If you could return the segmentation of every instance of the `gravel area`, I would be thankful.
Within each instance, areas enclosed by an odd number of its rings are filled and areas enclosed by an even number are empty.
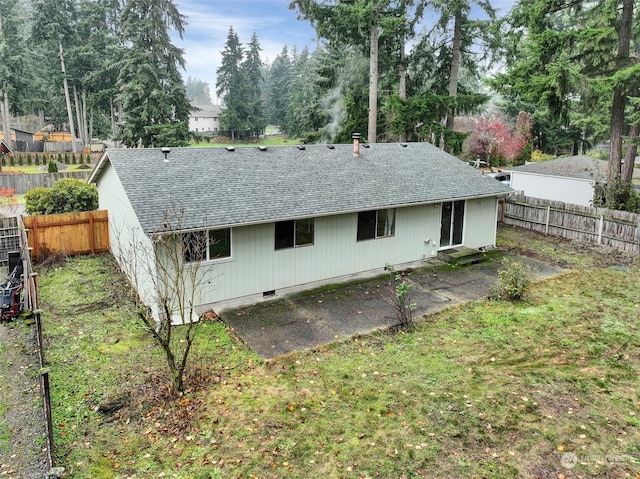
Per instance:
[[[39,367],[34,326],[30,328],[22,324],[0,323],[0,477],[10,479],[42,479],[48,470],[46,455],[46,437],[43,412],[38,379]]]

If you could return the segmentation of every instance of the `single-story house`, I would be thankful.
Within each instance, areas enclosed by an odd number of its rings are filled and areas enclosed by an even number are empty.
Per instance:
[[[606,182],[608,169],[607,161],[595,159],[587,156],[578,155],[541,162],[532,163],[507,169],[511,174],[511,187],[515,190],[523,193],[527,196],[586,206],[591,206],[594,198],[596,184]]]
[[[107,149],[88,180],[98,187],[100,209],[108,209],[112,252],[116,259],[133,256],[133,238],[142,239],[150,252],[161,235],[182,235],[181,262],[197,264],[209,276],[198,292],[196,311],[219,310],[321,285],[381,274],[386,263],[399,267],[420,265],[437,255],[438,251],[454,247],[489,248],[495,246],[498,200],[514,191],[429,143],[362,144],[356,139],[353,144],[261,147],[122,149]],[[148,305],[154,302],[150,276],[140,282],[141,273],[136,282],[140,296]],[[194,238],[204,238],[208,246],[198,251],[189,245]]]

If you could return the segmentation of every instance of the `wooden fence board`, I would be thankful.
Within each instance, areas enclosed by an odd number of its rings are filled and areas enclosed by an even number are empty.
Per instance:
[[[99,210],[98,211],[34,216],[24,216],[24,223],[28,233],[28,240],[32,250],[32,258],[37,261],[51,254],[66,254],[71,255],[104,252],[109,251],[108,210]]]
[[[38,187],[52,187],[59,179],[66,178],[73,178],[87,180],[91,173],[91,169],[83,172],[66,172],[52,173],[30,174],[0,175],[0,186],[14,191],[14,194],[20,195],[25,194],[32,189]]]
[[[628,212],[568,204],[560,202],[540,199],[521,195],[514,195],[505,199],[504,212],[502,218],[504,223],[517,226],[555,236],[576,240],[590,242],[607,246],[634,254],[640,254],[640,215]]]

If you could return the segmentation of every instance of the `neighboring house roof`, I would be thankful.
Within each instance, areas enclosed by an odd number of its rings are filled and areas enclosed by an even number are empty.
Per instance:
[[[32,132],[24,130],[13,128],[12,128],[16,133],[20,133],[28,135],[34,135],[34,132]]]
[[[526,165],[509,168],[508,171],[521,172],[562,177],[583,179],[601,181],[607,178],[608,165],[606,161],[596,159],[588,156],[578,155],[540,162],[531,163]]]
[[[0,141],[0,153],[11,153],[12,151],[12,150],[8,144],[3,139],[1,140]]]
[[[226,148],[172,148],[166,160],[160,149],[110,149],[105,152],[88,180],[99,184],[102,173],[109,165],[113,167],[145,232],[150,233],[160,231],[163,215],[177,207],[184,208],[182,222],[185,229],[253,224],[366,210],[430,203],[467,198],[505,195],[514,191],[494,179],[483,177],[479,171],[428,143],[379,144],[361,147],[361,157],[353,157],[353,145],[307,145],[304,149],[294,146],[270,147],[266,149],[255,147],[240,147],[231,152]]]
[[[195,106],[191,109],[189,117],[208,118],[213,118],[221,116],[221,107],[218,105],[208,105],[206,106]]]

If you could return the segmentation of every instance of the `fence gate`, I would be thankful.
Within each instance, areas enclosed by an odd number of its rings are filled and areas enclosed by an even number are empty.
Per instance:
[[[8,218],[0,218],[0,271],[6,271],[8,267],[9,253],[17,252],[21,252],[21,232],[18,223],[17,217],[10,217]]]

